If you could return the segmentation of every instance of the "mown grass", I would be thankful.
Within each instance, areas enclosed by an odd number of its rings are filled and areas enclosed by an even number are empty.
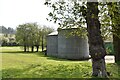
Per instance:
[[[19,47],[2,47],[1,49],[2,53],[0,56],[2,56],[2,77],[5,78],[94,78],[91,76],[92,70],[92,66],[91,62],[85,61],[73,61],[69,60],[61,59],[51,57],[43,56],[45,55],[41,52],[30,53],[26,53],[22,52],[21,48]],[[107,71],[110,72],[110,78],[119,78],[119,75],[118,70],[119,66],[115,63],[111,63],[107,64]]]

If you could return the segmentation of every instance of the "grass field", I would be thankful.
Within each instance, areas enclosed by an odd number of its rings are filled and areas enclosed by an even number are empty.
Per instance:
[[[1,47],[0,50],[2,53],[1,52],[0,56],[2,56],[2,68],[1,66],[2,71],[0,70],[2,73],[2,77],[5,78],[92,78],[91,74],[92,72],[92,66],[91,62],[85,61],[72,61],[63,59],[59,59],[51,57],[43,56],[45,55],[41,52],[33,53],[24,53],[20,47]],[[110,63],[108,64],[107,65],[107,71],[111,73],[110,78],[119,78],[118,69],[118,65],[114,63]]]

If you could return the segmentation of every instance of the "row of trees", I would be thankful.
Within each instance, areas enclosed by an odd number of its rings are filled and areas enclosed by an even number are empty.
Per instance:
[[[117,61],[120,61],[118,56],[120,56],[119,50],[120,50],[119,44],[120,42],[120,37],[119,35],[120,29],[119,25],[120,27],[119,19],[120,21],[120,2],[114,2],[98,3],[98,1],[96,0],[93,1],[95,2],[89,2],[89,0],[85,2],[81,2],[78,0],[68,0],[70,1],[64,0],[59,0],[55,1],[49,0],[50,1],[46,1],[45,4],[53,9],[53,11],[49,13],[49,16],[52,18],[47,20],[52,20],[60,25],[60,27],[68,27],[70,28],[74,26],[82,27],[86,24],[87,25],[87,29],[89,42],[89,47],[90,53],[92,60],[92,65],[93,71],[92,75],[94,76],[98,76],[100,73],[102,77],[107,77],[107,73],[106,69],[105,60],[106,51],[104,45],[103,35],[114,34],[113,40],[114,46],[114,48],[116,56]],[[101,33],[102,30],[102,35]],[[104,34],[103,32],[104,30]],[[102,11],[104,12],[101,12]]]
[[[29,51],[29,48],[31,48],[32,53],[34,51],[34,47],[36,47],[36,51],[38,52],[40,44],[42,46],[42,50],[43,52],[45,45],[46,47],[46,38],[47,34],[48,34],[54,31],[54,29],[46,26],[40,26],[36,23],[27,23],[20,25],[17,27],[16,36],[16,40],[19,44],[20,45],[24,46],[24,52]]]

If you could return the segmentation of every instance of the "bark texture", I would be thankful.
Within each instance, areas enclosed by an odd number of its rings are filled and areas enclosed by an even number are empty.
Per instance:
[[[36,45],[37,50],[35,51],[38,52],[39,50],[39,45]]]
[[[26,45],[24,45],[24,52],[26,52]]]
[[[32,46],[31,49],[32,52],[34,52],[34,46]]]
[[[102,40],[100,28],[100,24],[98,16],[99,11],[98,8],[98,2],[94,2],[90,3],[92,2],[87,2],[87,13],[86,17],[87,25],[88,36],[89,42],[89,49],[92,60],[93,74],[91,75],[96,76],[98,76],[100,73],[102,77],[107,77],[107,75],[105,61],[104,56],[105,58],[106,52],[104,46],[103,40]]]
[[[115,58],[115,62],[116,62],[120,61],[120,38],[118,36],[114,35],[113,36],[113,42],[114,48]]]
[[[42,53],[44,50],[44,36],[42,36]]]

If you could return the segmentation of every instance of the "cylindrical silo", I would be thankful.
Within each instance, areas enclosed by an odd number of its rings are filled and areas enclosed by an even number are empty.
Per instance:
[[[50,56],[55,56],[56,57],[58,53],[58,32],[56,31],[57,32],[50,33],[47,37],[47,55]]]
[[[67,36],[73,32],[71,31],[75,31],[75,29],[60,29],[62,30],[58,30],[58,56],[59,58],[72,59],[76,59],[81,60],[90,58],[89,57],[89,51],[88,40],[86,38],[82,38],[82,37],[75,35],[73,35]]]

